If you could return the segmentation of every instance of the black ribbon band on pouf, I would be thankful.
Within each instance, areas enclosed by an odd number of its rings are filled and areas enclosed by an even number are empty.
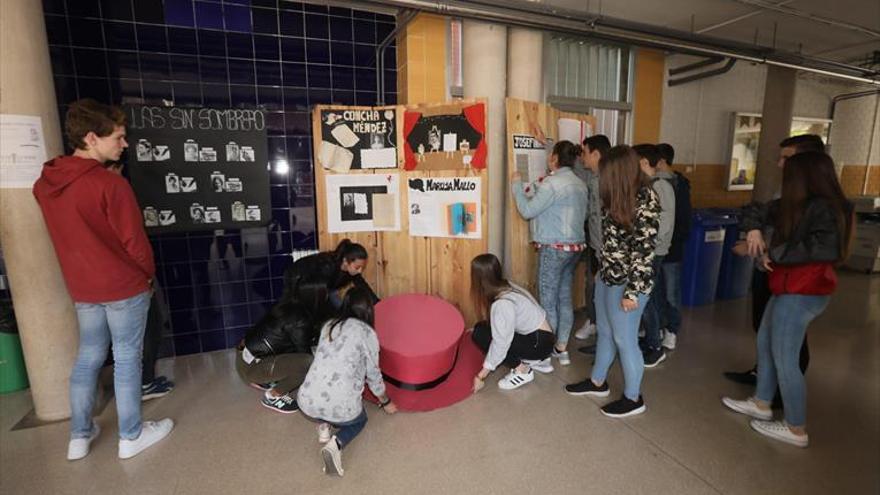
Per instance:
[[[455,368],[459,354],[459,348],[461,344],[460,341],[456,348],[456,353],[452,364],[449,370],[436,379],[431,381],[415,384],[401,381],[384,373],[382,374],[385,381],[400,389],[412,391],[420,391],[433,388],[444,382],[449,376]]]

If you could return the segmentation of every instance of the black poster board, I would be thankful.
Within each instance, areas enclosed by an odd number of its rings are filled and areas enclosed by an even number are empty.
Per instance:
[[[266,226],[271,217],[266,122],[264,111],[251,109],[221,109],[143,106],[131,106],[125,108],[128,118],[128,167],[131,183],[143,212],[144,224],[149,234]]]
[[[351,170],[390,168],[397,168],[397,133],[398,111],[396,107],[332,107],[320,110],[320,128],[321,144],[317,154],[319,164],[325,168],[340,173],[345,173]]]

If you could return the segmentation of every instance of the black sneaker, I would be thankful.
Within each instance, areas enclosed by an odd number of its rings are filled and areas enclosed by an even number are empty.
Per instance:
[[[646,408],[642,396],[640,395],[637,402],[629,399],[625,396],[623,396],[618,400],[610,403],[602,407],[600,411],[606,416],[614,418],[621,418],[640,414],[645,412]]]
[[[264,392],[269,390],[275,387],[276,386],[276,382],[259,383],[252,382],[248,385],[258,390],[264,391]]]
[[[275,397],[267,393],[264,396],[261,403],[266,408],[285,414],[295,413],[299,410],[297,402],[289,395],[283,395]]]
[[[159,376],[149,383],[142,385],[142,401],[145,401],[162,397],[170,393],[174,388],[174,383],[168,380],[163,376]]]
[[[578,396],[582,396],[586,395],[600,397],[607,397],[610,393],[607,381],[600,386],[596,386],[589,377],[583,381],[565,386],[565,390],[569,395]]]
[[[757,375],[756,366],[751,369],[743,372],[738,372],[728,371],[723,373],[726,378],[737,383],[746,385],[750,385],[755,386],[757,382]]]
[[[647,350],[644,354],[644,368],[652,368],[656,366],[665,360],[667,356],[664,350],[661,348],[659,349],[653,349]]]

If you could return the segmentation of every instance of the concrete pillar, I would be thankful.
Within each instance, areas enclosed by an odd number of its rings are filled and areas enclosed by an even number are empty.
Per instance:
[[[504,168],[506,151],[505,105],[507,72],[507,27],[500,25],[476,21],[464,20],[462,36],[463,80],[464,97],[484,97],[488,99],[487,111],[488,115],[488,131],[486,136],[489,150],[488,157],[488,187],[488,251],[503,258],[504,242],[505,200],[508,183]]]
[[[544,96],[543,89],[543,33],[539,31],[514,27],[509,29],[508,56],[507,93],[509,97],[530,101],[541,102]]]
[[[768,201],[780,190],[782,178],[782,169],[777,166],[779,153],[779,143],[790,135],[793,112],[797,70],[773,66],[768,66],[765,87],[762,115],[762,123],[758,149],[755,182],[753,193],[753,199],[757,201]]]
[[[78,344],[78,329],[75,311],[63,280],[58,262],[40,210],[29,188],[21,189],[0,189],[0,241],[7,270],[37,417],[42,420],[57,420],[69,417],[68,383]],[[30,0],[3,0],[0,4],[0,57],[3,67],[0,71],[0,113],[41,116],[48,158],[63,153],[60,128],[41,2]]]

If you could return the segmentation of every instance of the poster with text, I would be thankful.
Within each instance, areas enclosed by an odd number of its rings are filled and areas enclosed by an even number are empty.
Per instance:
[[[266,120],[263,110],[245,109],[218,109],[150,106],[130,106],[125,109],[128,116],[128,139],[129,143],[127,169],[135,193],[142,210],[145,228],[149,234],[254,227],[266,225],[271,217]]]
[[[418,170],[480,169],[486,168],[488,148],[485,137],[486,133],[486,104],[482,102],[462,102],[443,105],[419,106],[406,110],[404,114],[404,147],[405,169],[409,171]]]
[[[327,229],[329,233],[345,233],[367,231],[400,231],[399,180],[398,174],[372,174],[326,175]]]
[[[320,143],[316,151],[317,162],[325,169],[338,173],[346,173],[350,170],[381,169],[398,168],[397,139],[398,107],[340,107],[324,108],[320,107],[314,115],[320,118]]]
[[[481,216],[481,178],[469,177],[456,177],[454,178],[408,178],[408,203],[410,226],[410,235],[414,236],[480,239],[482,235]]]
[[[548,157],[546,147],[532,136],[520,134],[512,134],[515,165],[517,171],[523,178],[526,182],[533,183],[547,174],[547,163]]]
[[[31,189],[41,173],[42,166],[47,160],[43,134],[41,117],[37,116],[8,114],[1,114],[0,119],[0,188],[22,188]]]

